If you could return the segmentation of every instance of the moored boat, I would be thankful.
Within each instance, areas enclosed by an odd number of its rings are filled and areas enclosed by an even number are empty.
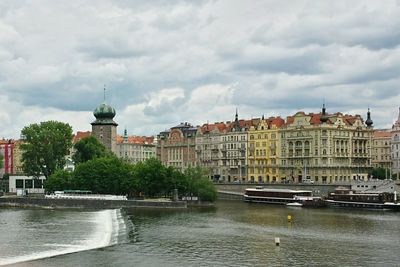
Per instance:
[[[388,192],[374,191],[358,191],[347,188],[341,187],[335,188],[335,192],[329,194],[327,199],[325,200],[328,206],[339,207],[355,208],[378,209],[395,209],[398,207],[395,203],[395,193]]]
[[[324,201],[320,197],[316,197],[312,196],[312,191],[306,190],[277,189],[257,187],[255,188],[247,188],[244,195],[244,200],[247,202],[263,203],[274,204],[278,204],[285,205],[291,203],[296,203],[300,204],[305,207],[320,207],[325,205]]]
[[[287,203],[286,206],[291,207],[301,207],[304,205],[298,202],[290,202],[292,203]]]

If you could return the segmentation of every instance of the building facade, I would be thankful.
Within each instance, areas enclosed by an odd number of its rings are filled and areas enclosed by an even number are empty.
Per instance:
[[[9,178],[9,192],[13,193],[17,193],[18,191],[19,190],[25,193],[32,194],[30,193],[37,194],[41,194],[45,193],[45,191],[43,186],[45,179],[44,175],[37,178],[35,178],[31,176],[25,176],[21,175],[17,176],[11,175]]]
[[[222,137],[222,177],[224,181],[232,182],[233,181],[246,181],[248,178],[247,143],[248,138],[247,133],[253,122],[252,120],[239,120],[237,111],[236,110],[235,119],[233,122],[227,122],[227,126],[226,133]]]
[[[0,179],[5,174],[14,174],[14,147],[15,141],[10,139],[11,140],[6,140],[2,139],[4,140],[0,140],[0,154],[3,158],[3,166],[1,166],[0,173]]]
[[[13,148],[13,168],[14,172],[11,174],[19,175],[23,175],[24,173],[22,166],[22,155],[21,144],[24,142],[21,140],[15,140]]]
[[[132,136],[128,136],[127,130],[125,128],[124,132],[124,136],[118,136],[117,139],[116,153],[117,157],[121,158],[133,164],[144,161],[148,159],[156,157],[156,147],[157,141],[154,137]]]
[[[236,113],[234,121],[221,122],[217,122],[213,124],[205,124],[198,128],[196,135],[196,157],[198,166],[206,168],[209,172],[210,178],[215,181],[234,182],[245,182],[248,178],[248,168],[247,153],[248,137],[247,132],[252,124],[252,120],[239,120],[237,112]]]
[[[279,166],[281,149],[279,149],[281,144],[279,131],[280,127],[284,124],[284,120],[280,118],[276,118],[272,117],[267,119],[262,118],[261,120],[254,121],[248,132],[248,180],[251,182],[276,182],[281,180],[281,178]]]
[[[157,138],[158,142],[157,147],[157,158],[166,166],[172,166],[182,171],[189,167],[196,167],[195,136],[196,136],[197,128],[186,122],[173,127],[169,130],[160,133]]]
[[[372,124],[369,110],[367,116],[366,125],[365,126],[360,115],[344,115],[340,113],[331,114],[327,114],[324,106],[322,112],[317,114],[306,114],[303,112],[298,112],[293,116],[288,117],[286,123],[282,127],[280,131],[281,139],[281,154],[280,171],[281,179],[297,182],[309,181],[313,181],[317,183],[330,183],[366,179],[368,178],[368,174],[371,170],[371,146],[373,133]]]
[[[391,153],[392,169],[392,173],[395,174],[397,179],[399,180],[400,178],[400,107],[398,117],[396,121],[393,125],[391,131]]]
[[[210,179],[217,181],[223,181],[222,158],[222,139],[226,132],[227,127],[225,123],[221,122],[217,122],[213,124],[205,124],[197,129],[195,140],[196,148],[196,159],[197,165],[207,169]]]
[[[372,144],[372,159],[371,163],[374,168],[383,168],[387,171],[385,179],[390,177],[392,164],[391,155],[391,134],[390,130],[376,130],[373,135]]]

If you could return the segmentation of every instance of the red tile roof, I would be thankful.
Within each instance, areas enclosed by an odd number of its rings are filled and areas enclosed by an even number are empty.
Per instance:
[[[374,134],[373,138],[391,138],[391,132],[387,131],[375,131]]]
[[[127,143],[132,144],[153,144],[154,140],[154,137],[138,136],[128,136],[128,140]],[[119,135],[117,137],[117,143],[124,143],[124,137]]]
[[[200,128],[201,133],[203,133],[203,134],[207,131],[211,132],[212,131],[216,129],[220,132],[222,133],[223,132],[226,130],[227,126],[225,123],[221,122],[220,123],[208,124],[203,124]]]
[[[347,115],[342,115],[342,113],[338,112],[332,114],[326,113],[327,118],[328,116],[327,124],[333,124],[333,123],[337,118],[341,117],[343,121],[346,125],[353,125],[357,119],[360,119],[363,123],[363,120],[360,115],[351,115],[345,114]],[[294,117],[297,115],[305,116],[309,116],[310,118],[310,124],[313,125],[317,125],[322,124],[321,119],[322,115],[321,111],[320,113],[313,113],[305,114],[305,113],[301,111],[292,116],[288,116],[284,125],[286,126],[290,125],[294,123]]]
[[[279,128],[283,125],[285,124],[285,120],[279,117],[275,117],[277,118],[273,118],[271,122],[271,125],[275,125],[278,129]]]
[[[12,139],[1,139],[0,142],[1,145],[6,144],[14,144],[16,141]]]
[[[73,144],[74,144],[81,140],[82,139],[87,137],[91,135],[91,133],[92,132],[88,131],[83,132],[79,131],[76,133],[77,134],[73,136]]]

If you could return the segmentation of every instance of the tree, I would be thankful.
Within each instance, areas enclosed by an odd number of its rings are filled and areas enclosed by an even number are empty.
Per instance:
[[[134,168],[133,166],[121,160],[114,156],[110,157],[96,158],[80,164],[76,168],[74,172],[74,189],[89,190],[95,193],[106,194],[127,194],[136,189],[131,187],[135,185],[135,183],[130,181],[135,178],[133,176]]]
[[[69,154],[70,149],[72,146],[72,128],[69,124],[55,121],[47,121],[36,124],[32,124],[23,128],[21,134],[23,140],[23,144],[21,144],[22,156],[22,167],[25,173],[30,176],[38,177],[43,174],[46,178],[46,179],[54,173],[58,169],[62,169],[64,166],[66,161],[65,156]]]
[[[44,187],[47,192],[53,192],[57,190],[63,190],[70,189],[74,188],[74,184],[73,173],[69,172],[65,170],[58,170],[47,179],[46,179],[44,183]]]
[[[160,161],[154,158],[150,158],[143,162],[140,162],[135,165],[135,170],[134,175],[138,182],[138,190],[143,193],[147,196],[156,196],[168,194],[167,179],[168,172],[166,167],[162,165]]]
[[[188,182],[187,193],[191,195],[198,196],[200,200],[207,201],[215,201],[217,197],[217,192],[214,185],[207,177],[207,171],[199,167],[194,168],[189,168],[185,170],[184,174]]]
[[[371,174],[374,178],[379,179],[385,179],[387,174],[388,177],[389,175],[389,171],[384,168],[380,167],[376,167],[378,168],[373,168],[371,172]]]
[[[110,155],[110,152],[108,152],[104,145],[94,136],[89,136],[82,139],[75,144],[74,147],[76,151],[72,158],[75,164],[86,162],[93,159],[98,158],[104,157]]]
[[[4,156],[0,154],[0,168],[1,168],[5,167],[3,166],[4,162]]]

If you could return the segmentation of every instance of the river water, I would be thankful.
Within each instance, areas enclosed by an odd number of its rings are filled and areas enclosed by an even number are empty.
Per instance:
[[[381,211],[362,210],[289,208],[282,206],[243,203],[239,201],[218,201],[214,208],[197,208],[186,210],[144,209],[91,211],[86,210],[10,209],[0,209],[0,265],[15,264],[12,266],[400,266],[400,213]],[[274,237],[280,237],[281,246],[275,246]],[[292,216],[292,223],[287,222],[288,214]]]

